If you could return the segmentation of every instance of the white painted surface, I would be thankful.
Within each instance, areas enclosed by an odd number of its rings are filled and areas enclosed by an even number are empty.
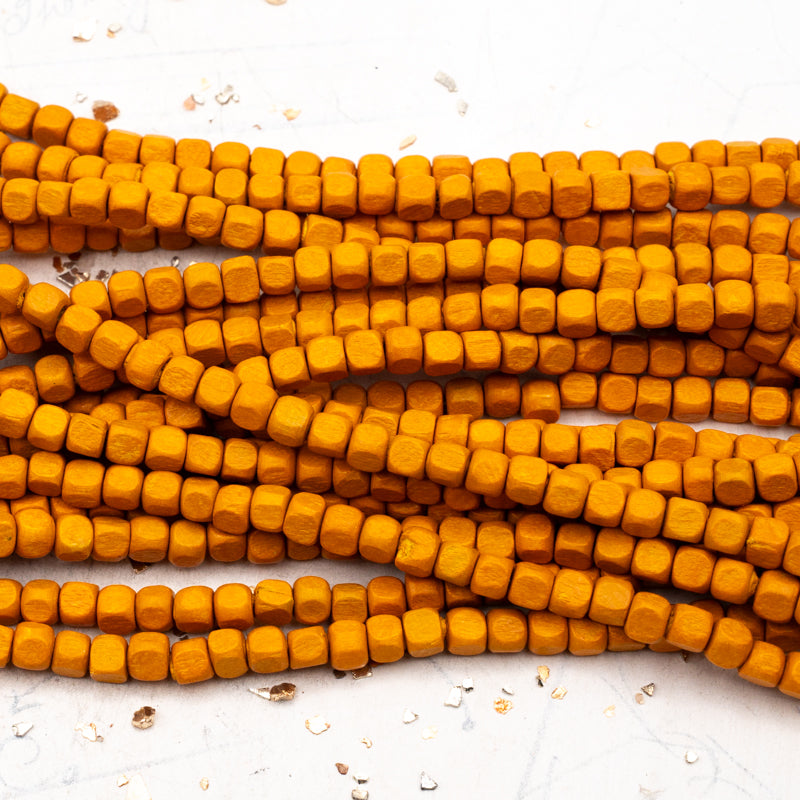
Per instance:
[[[368,151],[433,156],[444,152],[503,157],[524,150],[652,149],[661,140],[797,138],[797,5],[788,2],[659,3],[288,2],[278,8],[260,0],[160,2],[0,1],[0,78],[11,90],[43,103],[65,104],[76,114],[89,115],[92,100],[112,100],[122,111],[113,126],[142,132],[207,138],[357,158]],[[432,798],[783,798],[795,794],[799,771],[792,754],[799,720],[797,703],[776,692],[757,688],[693,655],[607,654],[597,658],[517,656],[441,657],[375,669],[374,678],[335,680],[327,669],[186,687],[131,684],[122,687],[9,671],[0,674],[0,798],[141,798],[141,781],[155,798],[349,798],[356,771],[368,774],[371,799],[419,797],[419,775],[424,770],[440,784]],[[92,580],[99,583],[254,584],[264,576],[293,579],[307,569],[329,579],[366,581],[383,570],[371,565],[316,562],[257,569],[253,565],[207,566],[183,572],[160,564],[133,576],[128,565],[5,564],[0,573],[21,579]],[[88,269],[166,264],[173,253],[87,255],[80,261]],[[293,703],[266,703],[247,689],[292,679],[299,686]],[[469,674],[476,682],[458,709],[443,706],[451,686]],[[134,710],[145,703],[158,708],[155,727],[136,731],[129,723]],[[72,42],[73,26],[85,18],[98,19],[92,42]],[[51,279],[50,258],[5,257]],[[514,686],[513,709],[504,717],[491,707],[504,685]],[[95,722],[105,741],[91,743],[74,731],[77,722]],[[321,713],[332,727],[318,737],[306,731],[303,720]],[[181,104],[207,81],[206,104],[189,113]],[[240,102],[219,106],[212,97],[230,83]],[[553,672],[546,690],[536,687],[536,665],[546,662]],[[453,76],[459,92],[450,93],[433,79],[438,70]],[[657,691],[641,705],[633,701],[641,686],[653,680]],[[24,720],[35,726],[23,739],[14,737],[10,725]],[[113,40],[104,35],[108,24],[122,23],[122,31]],[[417,135],[415,145],[402,153],[396,148],[406,136]],[[420,714],[416,723],[402,724],[406,706]],[[569,689],[562,701],[550,699],[555,686]],[[301,115],[290,123],[280,112],[300,108]],[[334,762],[349,763],[351,773],[342,777]],[[142,777],[118,789],[118,776]],[[438,727],[438,736],[422,739],[423,729]],[[463,118],[455,108],[459,99],[470,107]],[[683,759],[687,749],[699,755],[691,766]],[[203,261],[223,258],[222,253],[203,253]]]

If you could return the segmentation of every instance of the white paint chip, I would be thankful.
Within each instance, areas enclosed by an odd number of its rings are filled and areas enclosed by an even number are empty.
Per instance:
[[[26,721],[21,721],[12,724],[11,727],[13,733],[15,737],[21,738],[25,736],[33,727],[33,723]]]
[[[429,726],[424,728],[422,732],[422,739],[429,740],[435,738],[438,734],[438,727],[434,726]]]
[[[75,726],[74,730],[80,734],[85,740],[92,742],[103,742],[103,737],[97,733],[97,728],[95,723],[89,722],[78,722]]]
[[[687,764],[693,764],[697,762],[699,758],[699,756],[696,752],[692,750],[688,750],[685,754],[684,759]]]
[[[129,777],[128,787],[126,795],[126,800],[152,800],[152,797],[142,777],[138,772]]]
[[[448,92],[453,93],[457,91],[457,86],[455,80],[448,74],[442,71],[438,71],[434,77],[434,80],[448,90]]]
[[[408,148],[414,144],[417,140],[416,135],[411,135],[407,136],[403,139],[401,141],[398,148],[399,150],[403,150]]]
[[[438,783],[429,775],[423,771],[420,775],[420,789],[424,791],[429,790],[436,790],[438,787]]]
[[[456,708],[460,707],[462,700],[462,687],[458,686],[453,686],[450,690],[447,697],[443,705]]]
[[[330,724],[320,715],[316,715],[305,721],[305,726],[313,735],[318,735],[330,729]]]
[[[88,42],[92,40],[95,34],[97,25],[97,19],[93,18],[86,18],[77,22],[73,28],[72,37],[74,42]]]
[[[408,708],[404,708],[402,716],[402,720],[404,724],[409,724],[415,722],[419,718],[418,714]]]

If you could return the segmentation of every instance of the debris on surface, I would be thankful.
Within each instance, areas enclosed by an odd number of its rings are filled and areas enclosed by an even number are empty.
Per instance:
[[[219,105],[227,105],[230,101],[239,102],[239,97],[236,93],[232,85],[228,84],[220,91],[216,94],[214,98]]]
[[[71,272],[64,272],[66,273],[59,274],[56,279],[60,282],[70,287],[74,287],[77,283],[81,282],[75,274]]]
[[[346,775],[349,770],[349,765],[345,764],[341,762],[335,762],[335,766],[340,775]]]
[[[254,694],[263,699],[268,700],[270,699],[270,691],[269,687],[253,688],[248,688],[249,692]]]
[[[644,696],[641,692],[637,692],[634,696],[634,699],[637,704],[642,705],[644,704]]]
[[[444,705],[456,708],[460,707],[462,700],[462,686],[452,686],[444,703]]]
[[[137,561],[133,559],[129,559],[131,566],[133,570],[134,574],[140,574],[148,569],[150,565],[149,563]]]
[[[354,781],[358,784],[363,784],[369,782],[369,776],[363,773],[356,773],[353,777]]]
[[[72,36],[74,42],[88,42],[92,40],[95,34],[97,25],[97,20],[93,18],[86,18],[76,23],[73,29]]]
[[[513,687],[507,685],[502,687],[501,686],[501,691],[505,694],[511,696],[515,694]]]
[[[129,779],[127,775],[123,774],[117,778],[117,787],[120,788],[129,784]]]
[[[648,696],[653,697],[655,690],[655,684],[651,682],[641,687],[642,692]]]
[[[404,708],[402,716],[402,720],[404,724],[409,724],[415,722],[419,718],[418,714],[408,708]]]
[[[373,745],[373,744],[372,740],[368,737],[363,737],[360,739],[360,743],[364,744],[367,749],[371,749]]]
[[[183,102],[183,108],[188,111],[192,111],[195,110],[197,104],[193,96],[189,95]]]
[[[511,701],[504,698],[496,698],[493,704],[494,709],[498,714],[505,715],[513,708],[513,704]]]
[[[11,724],[11,728],[14,736],[20,738],[24,737],[33,727],[33,723],[26,721],[22,721]]]
[[[53,257],[52,264],[53,268],[57,273],[61,273],[63,270],[62,260],[60,256],[57,255]]]
[[[604,709],[603,713],[607,718],[611,718],[615,716],[616,711],[616,707],[612,704]]]
[[[422,739],[427,740],[433,739],[437,736],[438,732],[438,727],[434,726],[429,726],[424,728],[422,732]]]
[[[465,116],[467,112],[469,107],[467,103],[463,99],[459,99],[456,105],[456,110],[461,117]]]
[[[152,797],[142,777],[138,772],[129,777],[126,800],[152,800]]]
[[[153,726],[155,720],[156,708],[146,705],[135,711],[132,718],[132,726],[139,729],[147,729]]]
[[[468,693],[474,690],[474,680],[468,676],[463,679],[461,683],[461,687],[463,691]]]
[[[540,687],[543,687],[545,683],[546,683],[550,676],[550,671],[549,667],[544,665],[537,666],[537,682]]]
[[[345,677],[346,673],[343,671],[334,669],[333,671],[333,675],[335,679],[341,679]]]
[[[201,790],[206,791],[208,790],[210,783],[209,784],[209,779],[206,777],[204,777],[200,779],[199,783]]]
[[[177,256],[172,257],[172,258],[170,263],[172,267],[177,268],[180,266],[180,258]]]
[[[352,679],[357,680],[373,677],[373,673],[370,666],[365,666],[365,667],[352,671]]]
[[[564,698],[567,693],[567,689],[563,686],[557,686],[551,694],[552,699],[560,700]]]
[[[302,111],[301,109],[295,108],[287,108],[282,112],[284,117],[289,121],[293,121],[299,117]]]
[[[117,34],[122,31],[122,25],[119,23],[112,23],[107,26],[106,35],[109,38],[115,38]]]
[[[699,758],[698,754],[692,750],[688,750],[685,754],[684,758],[687,764],[694,764]]]
[[[103,737],[97,733],[97,728],[95,723],[89,722],[80,722],[75,725],[74,730],[80,734],[85,740],[92,742],[103,742]]]
[[[402,139],[398,147],[399,150],[404,150],[411,146],[415,143],[417,139],[416,135],[412,134]]]
[[[354,788],[351,793],[352,800],[368,800],[369,796],[369,792],[365,789],[359,788]]]
[[[289,701],[294,699],[296,688],[295,684],[287,682],[283,682],[272,686],[269,690],[269,700],[275,702]]]
[[[434,790],[438,788],[438,783],[429,775],[424,771],[420,773],[420,789],[424,791],[427,790]]]
[[[434,80],[448,90],[448,92],[453,93],[457,91],[457,86],[455,80],[448,74],[442,71],[438,71],[434,76]]]
[[[305,721],[305,726],[313,735],[318,735],[330,729],[330,724],[320,715],[316,715]]]
[[[86,101],[87,97],[86,93],[78,92],[75,96],[75,101],[78,103],[82,103]]]

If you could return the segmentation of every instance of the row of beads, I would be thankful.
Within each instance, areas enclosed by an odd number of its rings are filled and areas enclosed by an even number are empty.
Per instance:
[[[425,222],[437,215],[444,221],[463,219],[475,213],[483,216],[508,214],[521,220],[544,218],[551,214],[562,220],[583,218],[586,214],[628,211],[651,213],[666,210],[668,202],[680,212],[702,211],[707,205],[751,205],[757,208],[775,208],[787,200],[800,204],[800,161],[787,172],[776,164],[759,162],[746,166],[707,167],[698,163],[677,165],[671,172],[650,168],[603,170],[587,173],[577,169],[561,168],[552,175],[543,171],[525,171],[513,177],[500,159],[471,177],[463,174],[449,175],[439,182],[420,165],[421,171],[398,178],[376,170],[356,177],[353,172],[332,172],[321,176],[295,175],[286,178],[261,174],[251,178],[243,171],[227,167],[218,172],[156,164],[125,171],[132,174],[106,179],[105,174],[113,171],[98,157],[103,177],[81,174],[68,165],[68,180],[37,180],[32,177],[4,177],[0,192],[0,209],[8,223],[27,225],[45,219],[84,225],[104,225],[135,231],[146,226],[203,240],[219,236],[225,245],[248,251],[261,243],[266,213],[279,210],[346,220],[358,214],[381,216],[393,213],[405,222]],[[10,171],[25,174],[26,169]]]
[[[105,122],[87,118],[75,118],[68,109],[55,105],[41,106],[34,101],[9,92],[3,85],[0,92],[0,131],[24,140],[31,139],[42,148],[66,146],[81,154],[102,155],[110,162],[147,164],[154,162],[173,163],[180,167],[195,166],[215,171],[232,166],[252,174],[266,173],[288,175],[347,171],[354,165],[346,159],[330,158],[323,161],[311,152],[296,152],[287,157],[278,150],[260,147],[251,151],[245,144],[226,142],[212,148],[208,141],[197,139],[176,140],[162,135],[142,135],[120,130],[109,131]],[[550,153],[541,158],[534,153],[518,153],[509,158],[507,167],[510,173],[541,168],[551,173],[564,168],[580,168],[588,172],[600,169],[629,169],[636,166],[655,167],[667,171],[684,162],[696,162],[711,167],[745,165],[760,161],[778,164],[787,170],[798,157],[798,146],[792,139],[772,137],[764,139],[760,145],[753,141],[722,142],[714,140],[702,140],[691,147],[681,142],[659,143],[651,154],[645,151],[630,151],[619,157],[607,151],[589,151],[579,158],[566,150]],[[500,159],[482,159],[472,165],[464,156],[439,156],[427,168],[440,178],[458,171],[470,175],[494,164]],[[387,155],[367,155],[359,161],[359,172],[385,171],[398,176],[424,160],[420,155],[400,158],[395,166]]]
[[[406,584],[395,578],[375,578],[367,587],[352,583],[330,586],[324,579],[310,576],[298,579],[293,587],[284,581],[267,579],[252,589],[240,583],[225,584],[214,591],[202,585],[183,588],[175,595],[165,586],[148,586],[136,592],[126,585],[109,585],[100,590],[96,584],[71,581],[61,587],[53,580],[39,579],[23,585],[11,579],[0,579],[0,624],[12,625],[22,620],[79,627],[99,627],[102,632],[124,635],[140,630],[204,633],[216,627],[250,628],[254,625],[299,623],[312,624],[341,619],[364,621],[368,614],[389,613],[400,616],[407,608],[478,606],[484,601],[483,589],[489,591],[492,600],[504,600],[525,610],[548,610],[570,616],[586,612],[594,621],[617,624],[617,618],[611,618],[610,598],[632,595],[638,578],[662,586],[665,571],[674,588],[710,596],[725,603],[744,604],[754,595],[753,612],[766,621],[781,623],[797,621],[798,579],[778,569],[764,571],[759,580],[752,565],[686,546],[679,549],[658,540],[642,540],[630,559],[636,573],[598,575],[591,565],[583,570],[556,563],[517,562],[510,577],[498,578],[490,573],[497,565],[486,558],[490,553],[475,554],[475,568],[469,584],[453,583],[438,575],[455,572],[454,562],[465,555],[454,555],[457,543],[450,543],[451,554],[437,562],[435,580],[428,575],[406,574]],[[584,532],[569,523],[559,534],[555,544],[562,543],[565,561],[569,553],[564,543]],[[583,575],[590,579],[594,587],[591,604],[584,609]],[[664,550],[669,554],[669,563],[664,567]]]
[[[461,655],[528,650],[539,655],[551,655],[568,650],[575,655],[595,655],[607,650],[672,649],[704,653],[707,659],[719,667],[739,670],[740,676],[758,685],[773,687],[792,697],[800,697],[800,653],[784,653],[778,646],[755,639],[747,625],[734,617],[718,617],[701,606],[670,603],[658,595],[640,591],[632,597],[622,626],[560,616],[548,611],[528,613],[495,608],[485,614],[473,608],[451,609],[444,618],[431,608],[406,611],[401,618],[380,614],[364,621],[342,620],[324,626],[309,626],[284,633],[276,626],[262,626],[246,634],[234,628],[217,629],[205,637],[196,637],[172,643],[164,633],[148,632],[133,634],[129,641],[117,634],[101,634],[93,638],[75,631],[56,632],[44,623],[20,622],[15,629],[0,627],[0,664],[35,671],[51,670],[64,677],[84,677],[88,672],[94,680],[111,683],[164,680],[169,676],[179,684],[192,684],[216,677],[237,678],[250,671],[261,674],[330,664],[334,669],[357,670],[369,663],[392,663],[407,655],[420,658],[446,652]]]
[[[774,213],[761,213],[751,222],[746,213],[734,210],[678,212],[673,216],[668,209],[656,212],[591,212],[578,218],[562,220],[553,215],[527,220],[509,215],[485,216],[474,214],[453,222],[436,217],[424,222],[404,222],[394,215],[375,217],[358,216],[344,222],[314,214],[298,215],[293,212],[276,209],[264,213],[253,229],[240,232],[236,244],[247,238],[250,242],[259,228],[263,227],[263,250],[269,255],[292,255],[299,247],[358,242],[368,248],[379,245],[403,245],[412,242],[444,244],[451,240],[474,239],[485,245],[493,238],[509,238],[520,243],[537,239],[556,241],[562,239],[569,246],[629,247],[698,245],[715,247],[727,244],[746,246],[754,253],[783,253],[787,250],[794,259],[800,257],[800,223]],[[182,230],[169,231],[148,226],[137,229],[120,229],[107,223],[87,226],[45,218],[31,224],[11,224],[0,216],[0,250],[14,249],[18,253],[44,253],[51,249],[68,255],[86,248],[102,252],[120,248],[134,252],[150,251],[156,247],[166,250],[181,250],[196,244],[214,246],[222,245],[221,235],[196,241]],[[228,225],[228,236],[237,233]]]
[[[155,500],[144,497],[142,511],[129,521],[116,516],[97,516],[106,513],[96,497],[89,498],[88,480],[73,493],[59,495],[66,508],[51,516],[45,496],[40,504],[26,503],[11,513],[2,513],[3,556],[43,557],[54,551],[63,560],[118,561],[128,556],[149,562],[165,558],[184,567],[202,561],[213,537],[234,548],[241,559],[250,543],[231,543],[225,536],[259,533],[283,534],[290,543],[342,559],[358,555],[375,563],[393,563],[404,572],[422,577],[432,574],[455,585],[468,585],[481,555],[501,559],[496,568],[510,578],[514,556],[526,561],[550,560],[558,551],[553,526],[543,524],[540,514],[524,514],[513,523],[485,523],[480,536],[472,541],[442,536],[435,522],[423,523],[413,516],[401,522],[382,514],[370,514],[337,498],[271,485],[251,487],[219,484],[212,479],[188,478],[171,502],[153,481]],[[640,477],[636,469],[617,469],[594,481],[583,476],[598,468],[573,464],[550,474],[541,507],[546,513],[589,524],[568,529],[574,556],[588,562],[595,550],[595,526],[620,529],[620,533],[649,540],[659,536],[672,541],[701,545],[713,551],[744,558],[755,566],[771,569],[782,565],[790,574],[800,574],[797,536],[789,533],[797,515],[795,496],[772,510],[769,505],[740,504],[736,510],[708,506],[702,502],[637,486]],[[728,466],[727,483],[719,482],[718,493],[724,488],[737,500],[742,486],[732,460],[718,463],[718,476]],[[111,496],[110,487],[103,497],[114,511],[137,511],[140,507]],[[635,543],[624,537],[617,543],[621,554],[631,553]],[[97,512],[90,518],[74,512],[92,501]],[[87,473],[94,462],[70,462]],[[172,475],[181,484],[179,475],[152,472],[158,481]],[[179,510],[185,517],[170,524],[165,518],[175,517]],[[281,547],[281,537],[270,544]]]

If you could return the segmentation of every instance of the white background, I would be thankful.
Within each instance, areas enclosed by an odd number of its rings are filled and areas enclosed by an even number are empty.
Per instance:
[[[371,152],[508,157],[514,151],[652,149],[660,140],[798,138],[797,5],[787,2],[623,3],[334,2],[291,0],[277,8],[261,0],[100,2],[11,0],[0,2],[0,78],[11,91],[88,116],[92,100],[112,101],[122,112],[112,126],[144,133],[197,137],[356,158]],[[423,769],[439,783],[434,798],[500,797],[519,798],[781,798],[796,794],[798,703],[776,692],[755,687],[697,657],[643,653],[592,658],[516,656],[444,657],[377,668],[372,679],[334,679],[329,669],[184,687],[135,684],[112,686],[7,670],[0,677],[0,798],[141,798],[128,787],[116,788],[119,775],[139,773],[153,798],[350,798],[354,772],[365,773],[372,799],[417,797]],[[48,562],[5,565],[0,574],[26,580],[38,577],[111,583],[189,585],[297,577],[306,570],[334,581],[367,580],[382,571],[369,565],[316,562],[267,568],[210,565],[183,572],[161,565],[135,576],[127,564],[69,566]],[[138,256],[86,255],[80,262],[88,270],[166,264],[174,253],[155,252]],[[291,703],[271,704],[246,691],[284,679],[296,681],[299,696]],[[443,705],[450,687],[469,674],[476,685],[458,710]],[[156,726],[144,732],[130,726],[131,713],[144,703],[157,707]],[[86,18],[98,20],[92,42],[72,42],[73,27]],[[22,259],[11,254],[5,257],[51,279],[50,258]],[[504,717],[491,708],[504,685],[514,687],[513,709]],[[95,722],[105,741],[90,743],[73,730],[78,722]],[[332,728],[318,737],[305,730],[304,719],[323,714]],[[241,99],[220,107],[213,95],[230,83]],[[453,76],[459,91],[451,94],[433,79],[438,70]],[[535,670],[543,662],[553,671],[546,690],[536,686]],[[182,102],[194,91],[205,95],[206,104],[186,112]],[[13,738],[10,725],[21,720],[35,725],[25,738]],[[653,680],[656,694],[639,706],[633,696]],[[405,706],[421,715],[417,723],[402,724]],[[563,701],[549,698],[557,684],[569,690]],[[401,153],[397,146],[412,134],[417,144]],[[113,40],[104,33],[113,22],[123,27]],[[293,122],[282,116],[287,107],[302,111]],[[350,774],[339,776],[334,762],[350,764]],[[421,738],[427,726],[439,728],[435,739]],[[469,105],[464,117],[456,111],[461,99]],[[688,749],[699,757],[692,765],[684,760]]]

